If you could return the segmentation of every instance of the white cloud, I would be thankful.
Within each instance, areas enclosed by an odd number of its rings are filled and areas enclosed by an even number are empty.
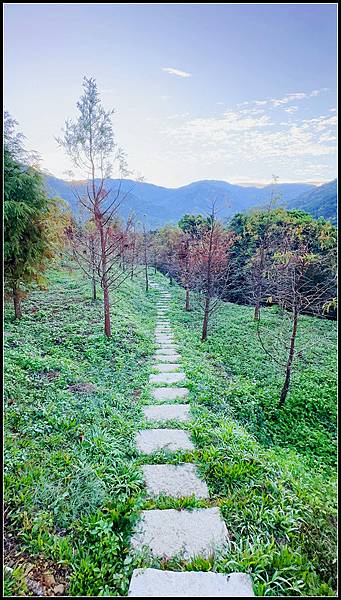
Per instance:
[[[186,72],[178,69],[166,67],[165,67],[161,70],[169,74],[177,76],[182,78],[186,78],[191,77],[191,73]]]
[[[237,168],[244,164],[244,170],[250,170],[251,166],[260,162],[264,165],[277,165],[281,168],[287,168],[294,172],[299,172],[301,176],[313,174],[318,178],[318,168],[313,169],[318,157],[332,159],[336,152],[335,138],[336,116],[321,116],[313,119],[282,122],[275,121],[269,114],[255,114],[255,109],[230,110],[217,117],[188,119],[181,125],[169,126],[164,132],[170,141],[169,150],[174,150],[180,158],[193,163],[214,165],[221,161]]]
[[[294,106],[292,106],[290,107],[282,109],[289,114],[291,114],[295,113],[298,109],[298,107]]]

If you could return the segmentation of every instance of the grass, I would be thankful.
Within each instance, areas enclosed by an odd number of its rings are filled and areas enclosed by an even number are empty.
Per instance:
[[[11,308],[7,306],[5,320],[6,393],[5,400],[5,505],[7,564],[12,569],[5,573],[5,595],[34,595],[25,575],[30,564],[35,578],[42,582],[46,570],[65,587],[66,596],[126,596],[133,568],[148,565],[164,569],[228,572],[239,571],[251,573],[256,596],[335,596],[336,576],[335,438],[334,323],[303,318],[300,334],[306,341],[319,339],[318,360],[297,371],[284,409],[277,411],[280,374],[259,349],[249,308],[225,304],[205,344],[200,343],[200,311],[195,303],[191,313],[183,312],[183,292],[176,285],[167,287],[172,293],[171,319],[189,384],[192,423],[179,425],[189,430],[196,447],[193,452],[159,452],[152,456],[137,454],[133,434],[145,424],[141,407],[152,402],[148,377],[153,370],[154,331],[156,315],[153,290],[146,297],[142,281],[127,282],[115,295],[113,310],[113,337],[107,341],[102,334],[102,303],[91,303],[89,286],[76,272],[52,271],[49,292],[34,292],[25,303],[25,315],[20,323],[13,322]],[[132,557],[128,543],[140,510],[155,508],[201,508],[212,505],[219,506],[229,532],[230,543],[226,553],[211,559],[196,558],[188,563],[179,558],[158,561],[144,555]],[[210,500],[160,498],[146,499],[139,464],[177,463],[195,462],[210,491]],[[273,309],[265,312],[265,327],[277,328],[279,317]],[[165,278],[157,274],[156,280],[167,285]],[[148,423],[148,427],[160,427],[163,423]]]

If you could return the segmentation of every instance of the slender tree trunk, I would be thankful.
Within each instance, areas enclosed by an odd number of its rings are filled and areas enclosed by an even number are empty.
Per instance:
[[[103,225],[100,221],[98,224],[99,225],[101,245],[101,252],[102,274],[102,281],[104,304],[104,331],[106,336],[109,337],[111,336],[110,309],[110,304],[108,284],[107,273],[107,264],[106,247],[106,243],[105,234],[103,229]]]
[[[205,304],[204,315],[203,323],[201,340],[202,342],[206,341],[207,337],[207,333],[209,317],[210,300],[210,296],[206,296]]]
[[[258,302],[257,302],[254,309],[254,320],[259,321],[260,319],[260,306]]]
[[[149,286],[148,271],[148,266],[146,262],[145,264],[145,278],[146,288],[146,292],[150,291],[149,290]]]
[[[186,287],[186,297],[185,306],[185,310],[188,311],[190,310],[190,292],[188,287]]]
[[[97,298],[96,281],[95,277],[93,275],[92,284],[92,301],[95,302]]]
[[[281,392],[279,406],[281,407],[284,405],[289,388],[291,376],[292,365],[294,357],[295,351],[295,343],[297,332],[298,316],[298,312],[296,307],[294,307],[293,312],[293,322],[292,333],[290,342],[290,346],[288,359],[286,367],[286,374],[284,384]]]
[[[131,274],[131,279],[133,279],[134,273],[135,251],[135,241],[133,241],[132,254]],[[134,240],[136,239],[134,238],[133,238]]]
[[[20,291],[16,284],[13,284],[13,300],[15,316],[15,319],[20,319],[22,316],[22,309],[21,304]]]
[[[109,337],[111,336],[111,332],[110,313],[110,309],[109,292],[107,284],[103,287],[104,297],[104,322],[105,320],[104,327],[105,334],[108,338]]]
[[[173,285],[173,279],[172,275],[169,275],[169,284],[172,285]]]

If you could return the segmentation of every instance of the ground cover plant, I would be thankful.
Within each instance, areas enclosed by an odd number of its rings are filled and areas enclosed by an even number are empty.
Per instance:
[[[5,407],[6,426],[5,445],[5,512],[7,535],[8,566],[5,591],[9,595],[34,592],[37,585],[52,591],[51,581],[62,586],[68,595],[118,595],[127,584],[125,574],[129,532],[136,510],[134,499],[141,487],[141,477],[133,462],[135,455],[133,436],[139,414],[138,397],[150,370],[148,360],[153,350],[154,305],[139,282],[127,281],[113,300],[113,334],[109,341],[102,334],[102,301],[92,302],[88,283],[75,271],[69,273],[65,271],[50,272],[49,292],[34,292],[27,300],[22,321],[15,321],[8,305],[5,323],[6,388]],[[32,566],[33,582],[28,588],[24,576],[28,564]],[[46,561],[37,571],[40,556]]]
[[[112,338],[106,340],[102,331],[102,304],[91,302],[91,289],[75,270],[69,273],[64,270],[51,272],[49,292],[34,292],[26,302],[23,321],[14,323],[10,307],[6,316],[6,415],[5,466],[7,549],[6,595],[33,595],[38,586],[48,594],[111,596],[126,595],[133,568],[148,564],[164,569],[251,573],[256,596],[335,595],[336,516],[334,467],[335,463],[335,323],[303,316],[300,335],[311,337],[319,347],[319,360],[297,371],[285,406],[278,412],[278,390],[282,380],[257,346],[251,307],[224,304],[205,344],[200,341],[201,313],[194,293],[191,302],[192,311],[184,311],[184,290],[160,274],[151,275],[171,292],[171,320],[189,383],[193,422],[180,425],[191,431],[196,448],[191,452],[147,456],[136,453],[134,434],[144,424],[141,407],[152,402],[147,376],[154,370],[151,361],[155,321],[154,292],[145,293],[143,279],[127,280],[114,297]],[[186,563],[180,559],[157,561],[129,554],[130,534],[142,508],[196,508],[212,505],[219,506],[229,532],[230,543],[227,551],[213,560],[198,558]],[[210,490],[210,500],[160,498],[147,500],[139,466],[146,463],[184,462],[196,462]],[[263,311],[270,327],[276,327],[278,316],[274,307]]]

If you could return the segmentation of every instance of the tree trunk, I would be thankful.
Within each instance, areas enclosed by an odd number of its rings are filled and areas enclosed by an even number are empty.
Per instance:
[[[260,319],[260,306],[258,302],[255,306],[254,311],[254,320],[259,321]]]
[[[186,289],[186,297],[185,306],[185,310],[188,311],[190,310],[190,294],[188,286]]]
[[[105,334],[108,338],[109,337],[111,336],[111,332],[110,313],[110,309],[109,292],[107,284],[103,287],[104,297],[104,328]]]
[[[292,365],[294,357],[295,351],[295,343],[297,332],[298,316],[298,312],[296,307],[294,307],[293,312],[293,325],[291,338],[290,343],[290,347],[288,359],[286,369],[286,374],[284,384],[281,392],[279,405],[281,408],[284,404],[289,388],[291,376]]]
[[[149,290],[149,286],[148,271],[148,267],[146,263],[145,268],[145,276],[146,288],[146,292],[150,291]]]
[[[96,280],[95,277],[93,277],[92,282],[92,301],[95,302],[97,298],[96,284]]]
[[[173,279],[172,275],[169,275],[169,284],[172,285],[173,285]]]
[[[209,317],[210,299],[208,295],[206,298],[205,304],[204,315],[203,323],[201,340],[202,342],[206,341],[207,337],[207,333]]]
[[[18,287],[14,284],[13,285],[13,300],[15,316],[15,319],[20,319],[22,316],[22,309],[21,304],[20,291]]]
[[[100,221],[98,224],[100,232],[101,247],[102,279],[102,285],[104,296],[104,331],[106,336],[109,337],[111,336],[110,309],[110,304],[108,283],[107,274],[107,265],[106,246],[106,242],[105,235],[102,223]]]

